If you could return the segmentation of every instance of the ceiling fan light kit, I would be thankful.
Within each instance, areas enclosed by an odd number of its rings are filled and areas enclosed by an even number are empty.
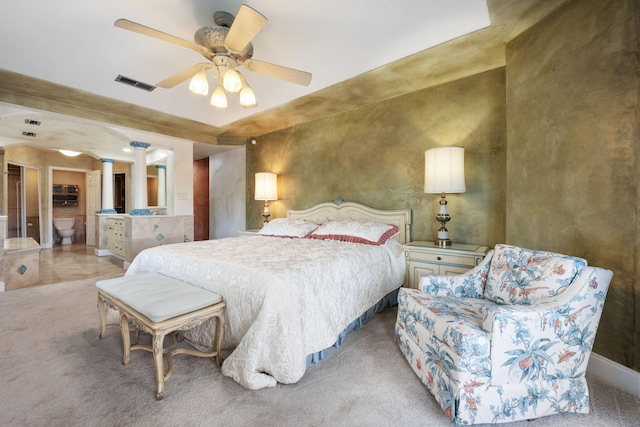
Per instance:
[[[250,108],[257,106],[256,97],[243,75],[234,68],[242,66],[252,71],[305,86],[309,85],[312,77],[311,73],[252,59],[253,49],[251,41],[267,23],[267,19],[258,12],[243,4],[236,17],[226,12],[219,11],[214,14],[214,26],[206,26],[197,30],[194,36],[194,43],[125,19],[119,19],[113,24],[117,27],[176,44],[199,52],[210,62],[195,65],[172,76],[158,83],[156,87],[171,88],[191,78],[189,89],[195,94],[208,95],[207,70],[214,69],[218,79],[218,84],[211,97],[211,104],[219,108],[227,108],[226,92],[238,94],[241,107]]]

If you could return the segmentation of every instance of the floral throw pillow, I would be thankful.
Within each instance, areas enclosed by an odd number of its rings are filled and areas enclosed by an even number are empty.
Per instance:
[[[500,304],[516,304],[527,305],[540,303],[563,292],[571,283],[576,275],[588,263],[583,259],[550,252],[533,250],[508,245],[498,244],[495,249],[491,262],[484,294],[484,298],[488,299]]]

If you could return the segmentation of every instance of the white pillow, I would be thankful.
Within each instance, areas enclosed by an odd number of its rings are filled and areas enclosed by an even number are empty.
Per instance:
[[[310,234],[309,238],[324,240],[335,240],[374,245],[382,245],[390,238],[398,234],[398,226],[369,221],[357,220],[334,220],[323,224]]]
[[[265,224],[257,234],[267,236],[297,238],[303,238],[316,229],[318,225],[314,223],[300,219],[281,218],[277,218]]]

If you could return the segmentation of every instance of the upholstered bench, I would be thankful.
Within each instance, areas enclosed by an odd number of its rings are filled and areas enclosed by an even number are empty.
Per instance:
[[[145,350],[153,353],[157,386],[156,399],[161,400],[164,390],[164,381],[168,380],[172,374],[172,356],[180,353],[201,357],[215,357],[217,366],[221,364],[221,346],[224,330],[224,303],[221,296],[216,293],[155,273],[146,273],[99,281],[95,284],[98,289],[98,308],[101,325],[100,339],[105,339],[107,327],[120,327],[123,343],[123,364],[128,364],[131,350]],[[217,319],[213,351],[205,352],[190,348],[178,347],[176,333],[199,325],[211,318]],[[130,345],[129,320],[136,328],[152,335],[152,346],[136,344]],[[105,305],[120,312],[120,325],[107,325]],[[164,337],[169,334],[173,337],[173,346],[164,350]],[[168,368],[165,374],[163,366],[163,355],[166,355]]]

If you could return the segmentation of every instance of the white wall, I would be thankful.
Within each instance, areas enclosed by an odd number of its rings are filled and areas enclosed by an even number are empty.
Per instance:
[[[246,226],[246,150],[245,146],[209,157],[210,216],[209,233],[211,239],[237,236],[239,230],[244,230]]]

